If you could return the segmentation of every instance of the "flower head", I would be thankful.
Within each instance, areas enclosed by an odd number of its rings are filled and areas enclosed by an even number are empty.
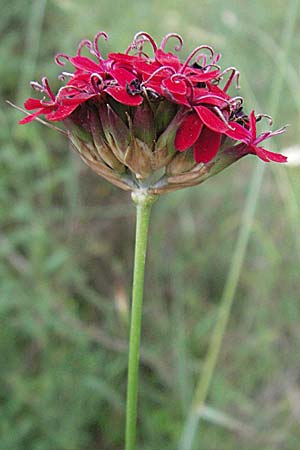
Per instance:
[[[243,110],[243,98],[231,97],[227,92],[234,81],[238,83],[239,72],[232,67],[222,71],[218,64],[220,57],[211,47],[203,44],[191,52],[184,62],[176,54],[182,49],[183,39],[174,32],[165,36],[159,46],[149,34],[144,32],[137,33],[125,52],[111,52],[105,59],[98,48],[100,39],[108,39],[107,33],[99,32],[92,41],[82,40],[75,56],[60,54],[55,57],[56,64],[63,66],[68,63],[74,67],[73,72],[63,72],[60,78],[67,81],[55,95],[49,85],[47,78],[43,78],[41,83],[31,82],[32,87],[45,95],[42,99],[29,98],[25,103],[25,108],[32,112],[20,121],[21,125],[27,123],[42,115],[50,122],[58,121],[63,123],[71,143],[84,161],[97,173],[123,189],[132,190],[143,188],[150,192],[158,194],[200,183],[247,154],[254,154],[264,161],[286,162],[286,157],[269,151],[260,145],[262,141],[283,132],[284,128],[274,131],[268,131],[256,136],[256,123],[263,116],[256,116],[253,110],[249,116]],[[173,52],[166,52],[166,45],[171,38],[177,41]],[[84,48],[90,52],[91,57],[82,56]],[[151,56],[145,51],[146,43],[151,49]]]

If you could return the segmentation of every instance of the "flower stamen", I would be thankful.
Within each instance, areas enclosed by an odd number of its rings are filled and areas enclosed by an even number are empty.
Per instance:
[[[234,129],[228,122],[224,116],[221,110],[216,106],[215,105],[212,109],[215,111],[218,116],[224,123],[225,124],[226,124],[228,128],[233,130]]]
[[[228,67],[230,68],[226,68],[222,73],[218,75],[218,80],[221,80],[224,75],[230,72],[232,72],[231,73],[223,89],[224,92],[228,92],[227,91],[234,79],[236,79],[236,88],[239,89],[240,87],[239,80],[240,76],[240,72],[234,67]]]
[[[141,82],[141,86],[146,86],[146,84],[150,82],[153,78],[161,72],[165,70],[167,70],[171,72],[172,74],[176,74],[176,70],[173,67],[169,66],[161,66],[152,73],[147,80],[145,80],[142,84]]]
[[[61,81],[65,81],[66,78],[73,78],[74,76],[74,74],[67,72],[62,72],[58,77],[59,80]]]
[[[264,118],[268,119],[269,123],[269,126],[272,126],[273,124],[273,119],[270,115],[264,114],[258,114],[256,117],[256,121],[259,121],[263,119]]]
[[[140,81],[136,78],[137,79],[134,79],[129,83],[126,84],[126,90],[129,95],[134,95],[141,94],[143,91]]]
[[[135,47],[138,42],[139,42],[138,38],[141,37],[143,37],[143,41],[142,45],[146,42],[150,42],[151,45],[155,53],[157,50],[157,45],[151,35],[146,32],[140,31],[142,32],[139,32],[135,35],[132,43],[133,47],[131,48],[137,48]]]
[[[65,61],[61,61],[62,58],[67,60],[68,61],[70,60],[70,56],[64,53],[59,53],[57,54],[56,54],[54,59],[56,64],[60,66],[65,66],[66,62]]]
[[[74,90],[81,93],[86,93],[88,92],[84,89],[77,86],[69,85],[65,85],[67,86],[63,86],[59,89],[55,100],[57,101],[59,98],[62,92],[66,90],[66,91],[70,90],[74,91]],[[72,94],[69,95],[72,97]]]
[[[94,90],[96,93],[100,93],[100,91],[104,89],[105,86],[104,81],[100,74],[96,73],[92,73],[90,77],[90,81],[92,85]]]
[[[90,52],[92,48],[92,46],[93,46],[91,41],[87,39],[86,39],[84,40],[83,40],[79,43],[77,51],[77,56],[81,56],[81,52],[84,47],[86,47]]]
[[[235,96],[237,97],[232,97],[229,101],[229,102],[232,106],[232,107],[236,109],[240,109],[242,106],[244,102],[244,101],[243,97],[239,96]]]
[[[102,61],[102,57],[100,52],[99,49],[99,45],[98,45],[100,37],[103,37],[106,42],[108,39],[108,34],[102,30],[95,35],[93,43],[94,49],[94,50],[93,54],[97,57],[99,61]]]
[[[194,101],[194,86],[190,79],[184,74],[182,73],[176,73],[172,75],[171,78],[172,81],[176,81],[176,79],[182,79],[186,84],[189,89],[190,87],[189,102],[192,104]]]
[[[43,77],[41,81],[43,82],[41,84],[35,81],[31,81],[30,84],[33,89],[40,92],[46,93],[51,100],[54,101],[55,101],[55,96],[51,89],[49,85],[48,79],[45,77]]]
[[[174,50],[178,52],[182,49],[183,45],[183,40],[181,36],[179,34],[175,33],[168,33],[163,39],[160,46],[160,49],[164,51],[168,40],[174,37],[175,38],[179,41],[179,44],[178,44],[174,46]]]
[[[184,73],[185,70],[188,65],[192,59],[200,50],[205,49],[209,50],[210,54],[211,54],[210,58],[212,58],[214,54],[214,50],[210,46],[206,45],[201,45],[193,50],[187,58],[185,62],[180,70],[180,73]]]

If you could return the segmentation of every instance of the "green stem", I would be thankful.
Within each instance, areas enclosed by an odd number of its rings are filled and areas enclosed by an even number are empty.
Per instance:
[[[132,194],[132,198],[136,205],[137,216],[136,217],[136,233],[135,250],[131,313],[130,337],[129,342],[128,375],[127,391],[126,424],[125,450],[135,450],[138,394],[138,384],[141,330],[142,314],[142,307],[144,284],[145,261],[146,255],[148,231],[151,207],[157,197],[148,194],[142,191],[137,191]]]

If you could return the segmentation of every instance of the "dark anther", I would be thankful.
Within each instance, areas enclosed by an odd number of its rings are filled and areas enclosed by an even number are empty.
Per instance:
[[[247,115],[243,110],[243,108],[241,105],[239,108],[231,113],[229,120],[231,121],[233,120],[242,125],[247,125],[249,121],[249,119]]]
[[[244,121],[248,117],[246,113],[243,111],[243,107],[241,106],[235,111],[233,111],[232,116],[230,119],[230,120],[234,119]]]
[[[140,94],[143,92],[142,90],[140,81],[138,79],[134,79],[129,83],[127,83],[126,88],[127,93],[130,95],[135,95]]]
[[[196,61],[197,62],[195,62],[190,66],[194,69],[201,70],[203,71],[204,67],[201,65]],[[198,82],[196,85],[197,88],[206,88],[206,83],[202,82]]]
[[[201,65],[196,61],[197,62],[195,62],[190,66],[195,69],[200,69],[201,71],[204,67]]]
[[[198,82],[196,85],[197,88],[206,88],[206,83],[204,82]]]
[[[147,89],[145,95],[147,96],[148,100],[154,102],[158,101],[162,101],[163,99],[164,98],[153,90],[151,89]]]

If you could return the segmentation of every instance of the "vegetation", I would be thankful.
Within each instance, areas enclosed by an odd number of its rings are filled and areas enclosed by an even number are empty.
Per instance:
[[[102,47],[124,50],[124,44],[139,30],[148,31],[158,39],[173,30],[184,37],[186,50],[205,42],[223,54],[223,66],[237,66],[241,72],[241,95],[255,103],[257,112],[271,112],[275,128],[290,122],[289,132],[275,140],[283,147],[299,145],[299,65],[300,37],[298,0],[290,0],[283,6],[280,0],[241,2],[201,1],[130,2],[53,0],[10,1],[2,0],[0,64],[1,83],[0,250],[0,364],[0,448],[4,450],[123,450],[124,434],[128,325],[132,272],[135,212],[130,196],[97,177],[69,149],[64,137],[37,123],[23,127],[16,125],[21,115],[4,103],[9,99],[20,105],[31,94],[28,82],[47,74],[54,81],[60,72],[53,62],[55,52],[74,53],[80,40],[101,30],[107,31],[111,39]],[[298,450],[300,413],[299,326],[300,193],[299,168],[266,165],[249,156],[202,185],[164,196],[153,206],[145,292],[142,347],[139,428],[141,450],[173,450],[178,448],[194,396],[222,297],[234,301],[217,367],[193,445],[189,450]]]

